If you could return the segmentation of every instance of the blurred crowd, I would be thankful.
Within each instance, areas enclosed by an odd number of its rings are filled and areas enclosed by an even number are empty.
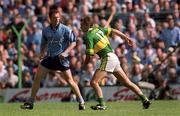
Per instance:
[[[130,79],[139,86],[143,88],[168,90],[170,84],[180,84],[180,67],[177,63],[177,59],[180,58],[180,47],[176,47],[180,40],[180,0],[0,0],[0,88],[16,88],[18,84],[18,56],[17,45],[18,37],[13,27],[15,27],[19,33],[21,30],[22,46],[21,44],[22,62],[22,82],[23,88],[28,88],[32,86],[34,75],[37,71],[37,67],[40,61],[39,57],[42,32],[43,28],[49,25],[49,19],[48,17],[49,7],[54,4],[58,6],[62,16],[61,21],[72,29],[77,38],[77,45],[69,54],[72,72],[74,79],[80,87],[90,86],[90,81],[97,66],[100,64],[98,56],[93,56],[92,60],[88,64],[86,70],[82,70],[82,65],[85,58],[85,48],[83,32],[80,29],[80,18],[87,15],[93,16],[94,24],[104,27],[106,24],[108,19],[112,12],[116,12],[113,17],[109,26],[119,30],[125,34],[134,41],[134,45],[130,47],[119,37],[115,35],[109,38],[111,44],[121,63],[122,67]],[[47,76],[42,79],[41,87],[54,87],[67,86],[67,82],[63,78],[60,72],[50,72]],[[112,74],[107,74],[106,78],[101,81],[101,85],[104,86],[121,85]]]

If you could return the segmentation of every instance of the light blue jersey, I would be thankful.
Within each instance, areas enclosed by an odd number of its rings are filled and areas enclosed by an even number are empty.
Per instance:
[[[41,46],[46,46],[47,48],[47,56],[53,57],[58,55],[63,52],[64,52],[64,51],[69,45],[71,43],[76,41],[76,38],[74,34],[71,29],[63,24],[59,24],[57,28],[56,29],[52,29],[52,28],[53,27],[49,26],[43,29],[42,34]],[[63,64],[65,66],[69,66],[69,60],[67,57],[65,60],[61,60],[61,64]]]

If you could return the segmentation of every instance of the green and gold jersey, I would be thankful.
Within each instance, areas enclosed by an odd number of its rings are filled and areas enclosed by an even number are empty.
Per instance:
[[[101,56],[101,58],[106,56],[108,54],[106,53],[113,52],[113,50],[108,39],[108,38],[111,33],[111,28],[107,28],[93,27],[94,28],[90,28],[86,34],[86,54],[88,55],[92,55],[97,54],[100,58]]]

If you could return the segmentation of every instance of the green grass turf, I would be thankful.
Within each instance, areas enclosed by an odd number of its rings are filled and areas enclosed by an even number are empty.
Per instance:
[[[90,106],[97,104],[94,102],[87,102],[86,105],[86,110],[84,111],[79,111],[78,108],[78,103],[64,103],[60,102],[46,103],[36,103],[34,109],[32,110],[22,110],[18,107],[22,104],[18,103],[0,103],[0,116],[180,116],[180,99],[179,101],[173,100],[175,101],[152,101],[152,104],[150,108],[145,110],[143,108],[142,110],[141,102],[139,101],[129,101],[113,102],[109,102],[107,103],[108,109],[104,111],[95,111],[90,109]]]

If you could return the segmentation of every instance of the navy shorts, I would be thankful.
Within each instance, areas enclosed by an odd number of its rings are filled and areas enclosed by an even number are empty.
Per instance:
[[[67,67],[63,66],[60,62],[60,60],[58,56],[54,56],[56,57],[47,57],[42,60],[40,64],[45,67],[51,70],[56,70],[65,71],[69,69],[69,67]]]

